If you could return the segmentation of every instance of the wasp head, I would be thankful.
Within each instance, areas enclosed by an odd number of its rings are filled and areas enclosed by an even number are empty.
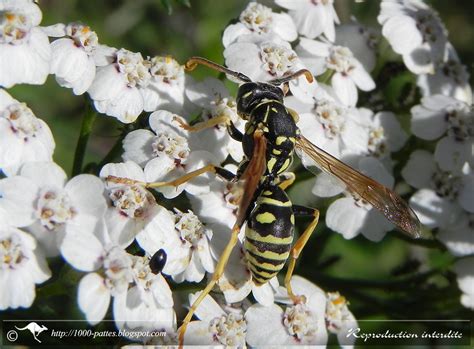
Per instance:
[[[242,84],[239,88],[236,100],[237,106],[237,112],[243,119],[248,120],[249,116],[254,108],[260,103],[266,100],[276,100],[283,103],[284,94],[282,90],[277,86],[268,83],[258,82],[249,82]]]

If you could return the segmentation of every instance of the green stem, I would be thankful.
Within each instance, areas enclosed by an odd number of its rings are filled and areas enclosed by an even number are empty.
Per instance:
[[[82,170],[82,167],[88,140],[97,116],[97,114],[93,107],[92,108],[91,102],[87,102],[84,116],[81,127],[80,133],[75,152],[73,165],[72,172],[72,176],[80,174]]]
[[[318,76],[317,81],[320,83],[326,84],[329,82],[333,75],[334,74],[334,70],[330,69],[327,69],[322,75]]]
[[[98,166],[99,169],[103,167],[104,165],[113,161],[118,157],[122,150],[122,142],[125,136],[125,132],[123,132],[119,137],[113,146],[110,150],[101,161]]]

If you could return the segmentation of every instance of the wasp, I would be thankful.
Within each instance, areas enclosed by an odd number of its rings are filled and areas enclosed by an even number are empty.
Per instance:
[[[223,168],[210,164],[170,182],[149,183],[145,185],[150,188],[168,185],[177,186],[195,177],[207,172],[212,172],[227,180],[242,183],[242,194],[235,224],[232,229],[230,238],[219,259],[212,278],[191,306],[179,329],[178,337],[180,346],[183,345],[186,328],[196,310],[202,301],[210,292],[223,274],[230,255],[238,240],[238,236],[242,226],[246,223],[244,250],[248,268],[255,284],[262,285],[275,276],[289,262],[284,281],[289,297],[296,303],[304,301],[304,297],[299,297],[293,293],[290,282],[297,260],[318,223],[319,213],[317,209],[293,204],[284,190],[295,181],[295,175],[287,171],[292,162],[294,152],[305,153],[317,166],[341,180],[346,186],[347,190],[356,197],[364,200],[383,213],[385,217],[414,239],[421,236],[420,223],[415,213],[398,194],[340,161],[307,140],[301,133],[297,126],[298,114],[284,105],[284,98],[287,91],[286,82],[304,75],[309,82],[313,82],[313,76],[308,70],[302,69],[288,76],[266,82],[255,82],[242,73],[234,71],[201,57],[191,57],[185,65],[186,70],[192,71],[199,65],[203,65],[229,76],[241,82],[236,99],[238,115],[246,121],[244,134],[240,132],[227,118],[217,117],[192,126],[182,123],[182,127],[190,131],[198,131],[224,122],[231,137],[242,143],[245,156],[235,174]],[[295,217],[309,216],[312,220],[294,243]]]

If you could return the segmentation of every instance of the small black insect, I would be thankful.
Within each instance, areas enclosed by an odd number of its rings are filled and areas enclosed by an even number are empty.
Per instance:
[[[166,252],[162,249],[159,249],[151,258],[149,264],[152,273],[157,274],[161,273],[163,269],[166,264],[167,256]]]

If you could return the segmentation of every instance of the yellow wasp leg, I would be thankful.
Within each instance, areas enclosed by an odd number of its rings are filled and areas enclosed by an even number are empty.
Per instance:
[[[216,165],[209,164],[199,169],[191,172],[190,172],[174,180],[166,182],[156,182],[148,183],[120,177],[113,176],[111,175],[106,178],[106,180],[111,182],[124,184],[131,185],[136,184],[141,185],[147,188],[155,188],[165,186],[174,186],[176,187],[204,173],[209,172],[216,173]]]
[[[313,219],[304,231],[292,248],[290,254],[290,260],[287,272],[285,278],[284,282],[289,296],[295,304],[301,302],[301,297],[295,296],[290,283],[291,279],[296,263],[296,261],[317,225],[319,218],[319,211],[316,209],[307,209],[312,211]],[[294,215],[299,215],[296,211]]]
[[[177,118],[173,119],[178,122],[181,128],[191,132],[195,132],[200,131],[204,129],[211,128],[219,124],[223,124],[227,125],[230,123],[230,119],[228,116],[222,115],[221,116],[217,116],[210,119],[206,121],[200,122],[192,126],[184,122],[181,119]]]
[[[204,290],[200,294],[199,296],[193,303],[182,323],[181,327],[179,328],[178,333],[179,347],[182,348],[184,341],[184,335],[186,331],[187,326],[191,320],[193,315],[195,311],[199,306],[203,299],[208,295],[224,272],[226,266],[229,259],[230,255],[238,240],[238,235],[240,231],[241,226],[236,222],[232,230],[230,239],[225,248],[220,258],[210,281]]]

